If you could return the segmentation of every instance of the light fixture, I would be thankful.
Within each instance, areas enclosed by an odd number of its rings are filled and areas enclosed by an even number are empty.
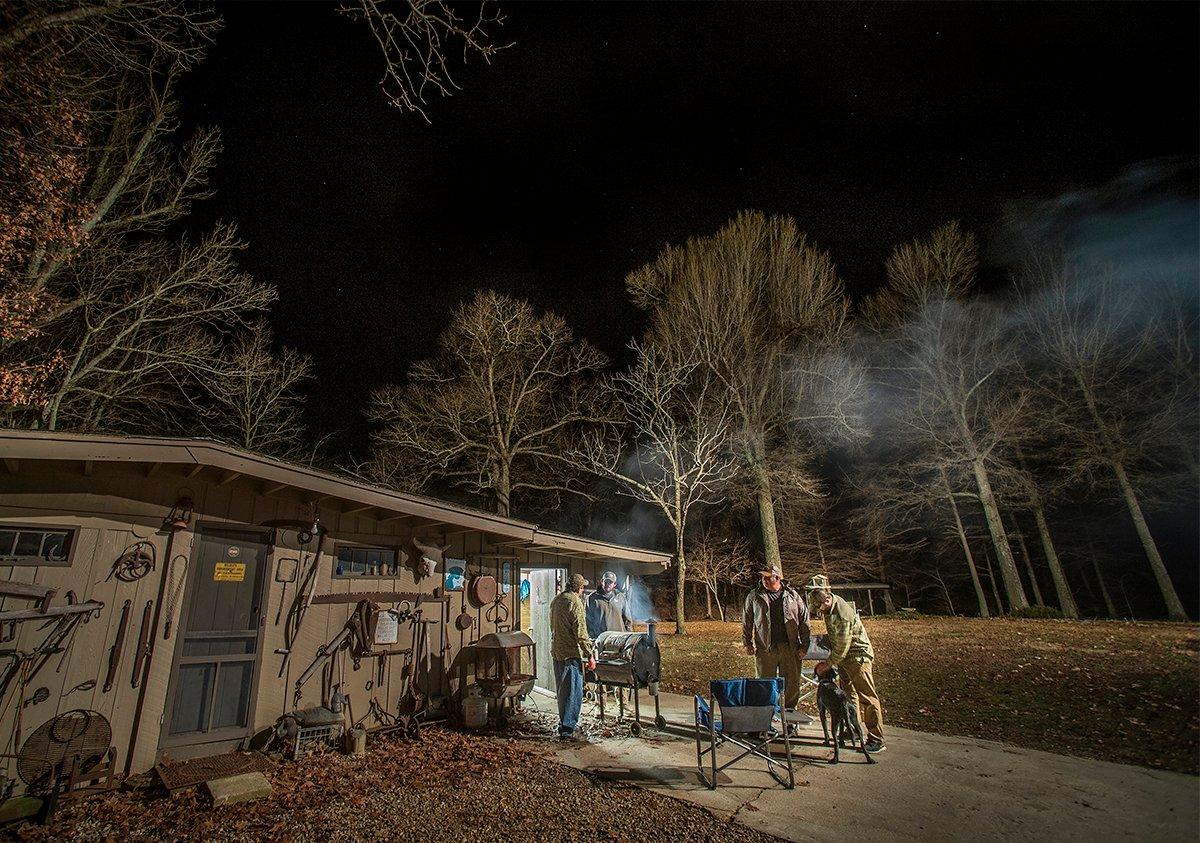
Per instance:
[[[175,531],[187,529],[193,514],[194,505],[191,498],[186,496],[179,498],[164,521],[164,528]]]

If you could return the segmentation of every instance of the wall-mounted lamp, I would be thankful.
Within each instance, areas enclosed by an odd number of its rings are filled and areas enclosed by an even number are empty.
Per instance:
[[[193,514],[194,506],[192,498],[184,496],[178,499],[163,523],[164,529],[175,531],[183,530],[188,527]]]

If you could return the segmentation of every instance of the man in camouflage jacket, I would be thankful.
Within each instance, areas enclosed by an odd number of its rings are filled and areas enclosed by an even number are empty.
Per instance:
[[[854,693],[857,698],[858,708],[867,732],[866,751],[877,752],[884,749],[883,734],[883,710],[873,680],[874,651],[858,612],[842,598],[823,588],[813,588],[809,600],[813,613],[825,617],[831,655],[828,660],[817,665],[817,673],[825,673],[826,665],[838,668],[839,685],[847,694]]]

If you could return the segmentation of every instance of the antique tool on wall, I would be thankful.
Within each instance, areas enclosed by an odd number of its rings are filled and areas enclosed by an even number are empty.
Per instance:
[[[295,558],[281,558],[277,564],[275,574],[275,581],[284,584],[280,597],[280,602],[274,624],[278,625],[282,616],[283,607],[286,601],[287,587],[289,583],[295,582],[298,575],[299,560]]]
[[[142,679],[144,665],[152,650],[152,643],[151,624],[154,601],[149,599],[144,607],[141,628],[137,646],[132,679],[132,687],[137,689]]]
[[[38,611],[45,612],[50,608],[51,601],[57,594],[57,588],[10,581],[0,582],[0,597],[4,598],[13,597],[38,601]]]
[[[284,632],[284,647],[275,651],[283,656],[278,674],[281,678],[285,674],[293,645],[307,611],[313,602],[319,571],[321,552],[327,531],[319,522],[315,514],[311,526],[298,533],[297,539],[302,546],[309,544],[315,534],[317,542],[313,555],[313,561],[307,572],[287,617]]]
[[[131,608],[131,600],[127,599],[124,602],[113,645],[110,650],[108,668],[102,692],[106,693],[111,690],[116,676],[123,649],[125,636]]]
[[[470,614],[466,611],[466,594],[464,590],[462,601],[462,607],[460,612],[455,619],[455,627],[460,631],[464,632],[469,629],[474,625],[474,620]]]
[[[80,623],[87,623],[93,614],[97,614],[104,608],[104,603],[99,601],[88,601],[82,604],[52,607],[43,612],[31,610],[0,612],[0,624],[14,625],[28,621],[52,621],[54,626],[43,640],[31,651],[9,650],[1,654],[12,659],[0,680],[0,698],[5,697],[12,680],[23,674],[25,682],[32,681],[41,671],[52,655],[64,652],[66,641]]]
[[[169,640],[176,608],[187,576],[188,558],[182,554],[178,554],[172,562],[178,566],[178,574],[174,577],[168,593],[166,607],[166,619],[164,625],[164,640]]]
[[[151,542],[143,540],[134,543],[125,548],[114,563],[109,575],[106,580],[114,577],[123,582],[130,583],[135,582],[148,574],[155,569],[157,551],[155,545]]]
[[[466,591],[475,607],[480,608],[494,601],[498,592],[496,579],[490,575],[476,575],[471,578]]]

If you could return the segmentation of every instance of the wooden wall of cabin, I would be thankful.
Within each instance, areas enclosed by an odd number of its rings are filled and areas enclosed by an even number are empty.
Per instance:
[[[0,477],[0,523],[77,527],[70,566],[0,566],[0,578],[58,587],[54,606],[64,603],[66,590],[74,590],[80,601],[92,599],[105,603],[99,617],[80,627],[61,658],[55,656],[25,690],[26,698],[43,685],[51,692],[45,702],[22,709],[11,700],[0,714],[0,742],[11,740],[16,716],[20,715],[22,738],[46,720],[70,709],[87,708],[103,713],[112,724],[118,769],[124,769],[138,692],[131,681],[142,611],[148,600],[156,600],[168,536],[160,528],[176,499],[186,494],[194,500],[193,525],[214,522],[253,527],[269,520],[311,518],[312,508],[295,498],[261,495],[261,485],[244,479],[222,484],[220,472],[209,469],[194,477],[184,477],[178,467],[165,466],[149,477],[144,466],[96,462],[88,476],[75,464],[23,462],[18,474]],[[337,634],[351,614],[354,604],[313,604],[306,613],[288,658],[274,652],[284,647],[285,604],[279,624],[274,623],[282,602],[290,604],[312,559],[315,542],[300,549],[294,530],[280,529],[265,573],[265,624],[253,718],[256,730],[271,726],[278,716],[292,709],[294,683],[322,647]],[[316,594],[368,591],[432,591],[442,584],[442,571],[416,585],[409,569],[387,577],[336,577],[336,550],[339,542],[401,548],[413,533],[401,519],[381,521],[364,513],[348,514],[318,504],[318,516],[328,533],[317,568]],[[171,640],[162,640],[165,607],[156,636],[133,772],[149,769],[156,760],[181,611],[189,598],[186,587],[173,609]],[[336,672],[358,718],[365,714],[373,697],[387,711],[394,713],[401,689],[403,659],[389,658],[382,684],[365,685],[375,674],[374,660],[364,660],[356,672],[346,653],[338,657]],[[462,531],[448,525],[416,533],[447,546],[446,557],[467,559],[470,571],[496,574],[507,551],[477,531]],[[466,610],[477,619],[477,627],[461,634],[451,624],[463,606],[461,593],[453,593],[449,604],[436,603],[446,623],[448,651],[442,660],[448,666],[461,647],[504,622],[467,603]],[[110,577],[113,563],[128,545],[142,540],[154,543],[158,554],[156,571],[130,584]],[[124,600],[131,606],[118,675],[110,692],[102,690]],[[508,625],[516,626],[519,567],[535,563],[523,553],[512,553],[510,590],[504,597]],[[280,559],[300,558],[298,581],[285,588],[273,576]],[[24,623],[10,646],[30,650],[46,634],[34,623]],[[171,556],[191,558],[193,533],[191,529],[175,533]],[[304,688],[299,707],[319,704],[322,690],[319,672]],[[27,607],[27,601],[0,600],[0,610]],[[429,643],[436,659],[441,648],[435,628]],[[408,646],[408,631],[402,628],[398,647]],[[90,679],[97,683],[91,690],[73,690]],[[171,579],[181,574],[176,562]]]

